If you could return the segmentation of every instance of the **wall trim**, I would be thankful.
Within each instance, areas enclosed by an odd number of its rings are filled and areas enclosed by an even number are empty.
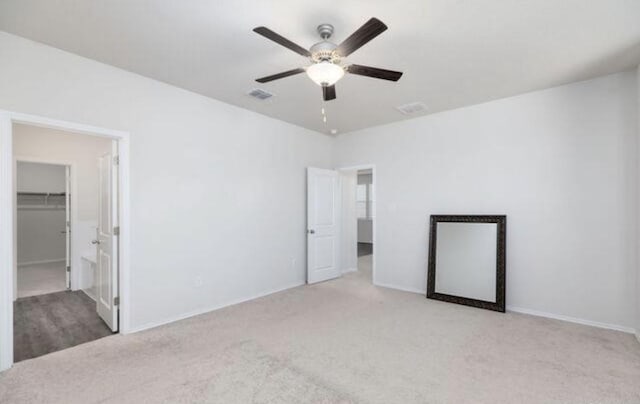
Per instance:
[[[136,333],[172,323],[189,318],[219,310],[231,306],[247,302],[281,292],[298,287],[306,285],[306,281],[298,281],[287,286],[273,289],[246,297],[219,304],[198,309],[162,320],[150,322],[140,326],[134,327],[129,330],[130,333]]]
[[[79,289],[79,291],[83,292],[85,295],[94,301],[96,301],[96,298],[89,293],[88,294],[87,290],[83,289]]]
[[[406,292],[420,294],[425,296],[426,299],[426,289],[420,289],[401,286],[383,283],[378,282],[374,282],[374,285],[377,286]]]
[[[506,310],[509,312],[531,315],[579,324],[605,329],[619,331],[627,333],[634,334],[640,343],[640,330],[635,330],[634,328],[612,324],[599,322],[567,316],[543,312],[535,310],[511,306],[507,305]],[[426,295],[426,290],[417,289],[388,284],[380,283],[379,282],[374,285],[401,291]]]
[[[342,274],[344,274],[352,272],[357,272],[358,270],[358,268],[347,268],[342,271]]]
[[[605,329],[613,330],[633,334],[635,333],[635,329],[629,327],[583,319],[568,316],[549,313],[523,308],[511,306],[506,306],[507,311],[517,313],[524,314],[553,319],[589,326]]]
[[[31,265],[46,264],[51,263],[64,262],[66,258],[62,258],[60,259],[56,259],[40,260],[36,261],[18,262],[17,265],[18,267]]]
[[[11,115],[5,111],[0,111],[0,371],[10,368],[13,363],[13,301],[14,283],[13,279],[14,263],[13,214],[14,210],[13,184],[12,119]]]

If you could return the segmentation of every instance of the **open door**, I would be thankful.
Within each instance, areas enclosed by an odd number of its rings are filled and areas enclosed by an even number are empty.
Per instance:
[[[311,284],[338,277],[341,273],[339,265],[340,221],[340,178],[337,171],[314,168],[308,168],[307,177],[307,283]]]
[[[99,159],[100,180],[99,187],[99,215],[97,231],[97,237],[94,241],[97,247],[96,262],[97,267],[96,286],[96,295],[97,311],[99,315],[114,332],[118,331],[118,247],[117,237],[119,233],[118,224],[118,214],[117,193],[118,189],[117,160],[117,142],[113,141],[112,152],[104,155]]]
[[[64,229],[65,237],[65,251],[66,285],[67,289],[71,289],[71,262],[70,264],[71,257],[71,237],[70,214],[71,207],[70,206],[70,200],[71,202],[70,193],[71,188],[70,185],[70,166],[66,166],[65,169],[65,231]]]

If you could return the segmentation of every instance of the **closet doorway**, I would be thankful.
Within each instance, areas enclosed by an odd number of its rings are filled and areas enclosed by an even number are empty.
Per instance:
[[[22,160],[18,158],[16,165],[16,223],[17,249],[16,253],[17,266],[15,287],[17,299],[63,291],[70,288],[70,165],[36,161],[27,159]]]

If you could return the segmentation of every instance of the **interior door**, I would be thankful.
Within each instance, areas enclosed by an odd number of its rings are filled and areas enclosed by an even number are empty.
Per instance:
[[[307,177],[307,283],[311,284],[338,277],[341,273],[339,265],[340,219],[340,178],[337,171],[314,168],[308,168]]]
[[[65,231],[64,229],[65,237],[65,257],[66,279],[66,286],[69,290],[71,287],[71,262],[70,264],[71,256],[71,240],[70,211],[71,207],[70,206],[71,197],[70,199],[70,166],[65,166]]]
[[[118,187],[117,162],[114,158],[117,154],[117,142],[114,141],[111,152],[99,157],[99,215],[97,231],[97,237],[94,241],[97,247],[96,261],[97,269],[96,283],[97,305],[97,311],[99,315],[114,332],[118,330],[118,249],[117,236],[119,232],[117,225],[118,221],[117,191]]]

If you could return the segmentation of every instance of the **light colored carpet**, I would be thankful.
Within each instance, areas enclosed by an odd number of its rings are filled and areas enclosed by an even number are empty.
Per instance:
[[[366,280],[366,272],[358,271],[337,280],[301,287],[133,335],[108,337],[63,351],[19,363],[0,376],[0,403],[11,403],[430,403],[640,403],[640,345],[632,335],[513,313],[503,314],[430,300],[420,295],[376,287]]]
[[[52,293],[66,290],[66,273],[64,260],[58,262],[35,264],[20,266],[18,267],[17,280],[18,298]]]

